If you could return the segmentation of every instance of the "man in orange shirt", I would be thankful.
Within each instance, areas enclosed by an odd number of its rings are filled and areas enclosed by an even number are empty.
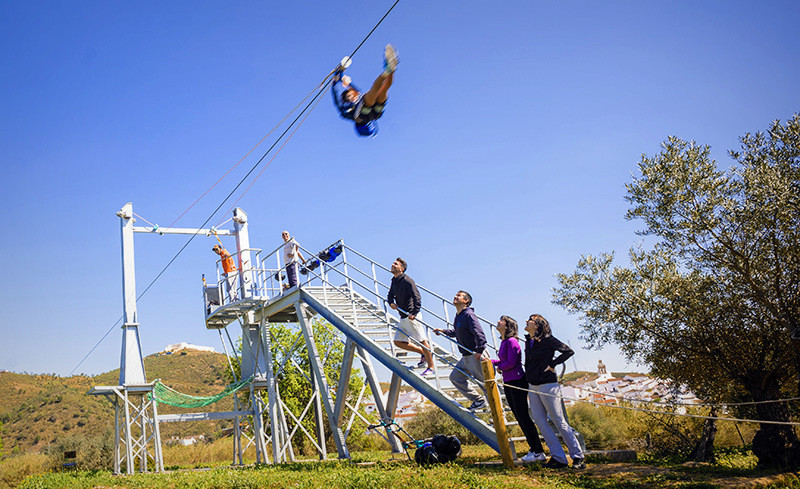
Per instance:
[[[231,302],[238,300],[238,287],[236,286],[237,276],[237,269],[230,254],[225,248],[220,245],[216,245],[211,249],[220,256],[228,293]]]

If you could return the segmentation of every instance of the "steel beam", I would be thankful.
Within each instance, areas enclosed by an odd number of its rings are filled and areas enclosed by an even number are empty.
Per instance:
[[[313,330],[304,316],[302,304],[299,302],[295,304],[298,319],[307,345],[310,362],[315,380],[318,387],[318,392],[324,397],[323,402],[329,422],[333,438],[337,448],[338,455],[340,459],[351,458],[341,428],[333,423],[334,417],[334,408],[327,382],[315,343]],[[307,295],[301,288],[299,292],[304,299]]]
[[[433,386],[414,373],[371,339],[355,328],[340,316],[320,303],[312,294],[300,289],[301,298],[310,308],[330,322],[335,327],[367,352],[379,362],[453,418],[472,432],[482,441],[498,452],[499,448],[495,434],[491,428],[464,407],[441,393]]]
[[[346,399],[349,393],[349,381],[351,377],[352,366],[356,345],[351,339],[346,339],[342,362],[342,366],[337,389],[336,394],[333,423],[341,427],[342,414]]]

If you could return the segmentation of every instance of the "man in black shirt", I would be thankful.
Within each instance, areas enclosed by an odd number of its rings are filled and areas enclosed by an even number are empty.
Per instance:
[[[391,264],[391,272],[393,276],[387,298],[387,302],[392,309],[397,310],[402,320],[397,326],[394,338],[394,344],[401,349],[422,354],[428,367],[421,375],[425,377],[433,375],[433,361],[429,343],[422,324],[416,320],[421,309],[421,297],[414,281],[404,273],[408,266],[403,259],[398,258]],[[409,342],[411,338],[415,342]]]

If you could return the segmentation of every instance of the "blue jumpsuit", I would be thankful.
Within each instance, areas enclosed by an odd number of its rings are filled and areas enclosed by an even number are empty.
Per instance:
[[[354,121],[357,133],[361,136],[375,136],[378,132],[378,126],[376,120],[382,116],[385,102],[381,104],[377,103],[372,106],[364,106],[363,99],[363,94],[352,82],[348,87],[356,90],[359,94],[355,102],[350,102],[342,100],[342,95],[346,90],[341,80],[335,80],[332,86],[332,93],[335,105],[339,111],[342,118],[348,119]]]

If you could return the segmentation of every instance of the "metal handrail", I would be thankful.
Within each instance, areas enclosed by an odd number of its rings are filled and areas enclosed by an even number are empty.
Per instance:
[[[326,261],[319,257],[320,253],[315,253],[295,242],[299,251],[307,257],[297,265],[307,267],[312,261],[319,260],[319,271],[308,269],[298,274],[298,285],[308,285],[317,280],[321,281],[324,304],[328,305],[327,289],[336,290],[351,298],[354,321],[358,320],[359,312],[374,316],[384,325],[389,336],[389,349],[395,354],[395,348],[391,333],[397,329],[398,318],[389,312],[388,300],[381,292],[390,290],[390,286],[378,279],[376,268],[391,274],[390,269],[376,262],[339,240],[323,249],[323,252],[342,245],[341,258],[335,261]],[[248,287],[262,298],[277,297],[284,292],[284,278],[282,272],[289,264],[284,262],[282,250],[285,243],[265,254],[259,249],[240,250],[230,256],[235,256],[247,251],[255,253],[250,266],[243,264],[237,278],[240,290],[244,272],[253,272],[253,283]],[[439,363],[446,365],[453,369],[461,370],[445,356],[436,352],[435,346],[442,346],[433,340],[430,330],[435,329],[431,322],[440,322],[449,328],[452,324],[449,319],[448,305],[453,306],[450,301],[424,287],[418,285],[419,289],[443,305],[444,314],[440,315],[428,307],[422,306],[423,316],[417,320],[424,326],[425,336],[431,347],[431,353]],[[359,291],[369,303],[369,297],[377,298],[374,309],[361,303],[356,312],[356,295]],[[226,305],[221,289],[220,270],[222,259],[218,259],[216,263],[218,282],[217,286],[220,293],[221,305]],[[455,338],[443,335],[438,338],[444,338],[451,347],[454,355],[457,346],[461,346]],[[366,263],[373,273],[367,273],[353,261],[352,257],[358,257]],[[435,382],[440,391],[439,365],[434,361]],[[343,278],[345,282],[341,287],[334,285],[332,273]],[[462,370],[464,374],[481,384],[481,380]],[[275,265],[270,266],[266,263],[275,255]],[[421,346],[420,342],[410,337],[409,341]],[[487,344],[487,348],[497,350],[493,344]],[[485,319],[478,317],[481,322],[489,324]],[[402,312],[408,314],[406,310],[398,309]],[[250,296],[245,292],[245,298]]]
[[[319,261],[322,273],[318,276],[322,282],[329,282],[326,275],[332,271],[341,275],[349,287],[354,283],[368,294],[378,298],[378,305],[383,307],[386,318],[390,317],[388,303],[379,290],[389,291],[390,286],[379,280],[374,272],[375,268],[391,273],[390,269],[349,246],[341,239],[325,247],[323,252],[342,245],[342,259],[336,263],[323,261],[318,255],[296,242],[297,248],[307,256],[302,262],[297,262],[299,267],[303,267],[315,260]],[[255,253],[255,257],[251,259],[251,266],[247,268],[243,265],[237,278],[237,288],[243,289],[243,273],[253,272],[253,280],[250,287],[256,296],[273,297],[281,294],[286,286],[283,272],[289,264],[284,262],[282,250],[286,243],[278,246],[267,254],[263,254],[261,249],[252,248],[235,252],[232,257],[247,251]],[[441,321],[448,328],[452,327],[448,308],[453,303],[440,295],[423,286],[417,284],[418,289],[440,302],[443,308],[443,315],[422,304],[421,309],[426,317]],[[491,342],[487,342],[486,348],[496,352],[497,346],[492,323],[480,316],[476,315],[482,326],[487,325]],[[221,275],[220,271],[222,259],[216,259],[217,287],[221,305],[228,303],[230,298],[223,294]],[[347,258],[345,251],[353,254],[368,263],[373,273],[368,273]],[[434,342],[428,331],[434,329],[427,321],[421,320],[426,332],[426,337],[433,346]],[[443,336],[451,345],[453,354],[456,354],[456,346],[461,346],[453,338]],[[371,288],[355,278],[352,271],[372,282]],[[298,284],[309,283],[313,277],[298,277]],[[275,268],[266,264],[274,254],[276,262]],[[248,296],[247,291],[243,295]]]
[[[431,354],[444,363],[455,369],[460,371],[480,384],[481,380],[476,378],[470,373],[462,370],[442,356],[438,354],[431,348]],[[346,291],[341,288],[334,285],[328,280],[317,274],[311,269],[308,274],[315,274],[323,283],[323,285],[327,285],[345,295],[348,295]],[[368,313],[372,314],[378,318],[381,318],[378,314],[365,308]],[[399,329],[389,322],[386,323],[391,329]],[[418,320],[429,329],[432,328],[422,320]],[[457,344],[456,340],[445,336],[446,339]],[[366,289],[364,285],[355,281],[358,286]],[[379,296],[376,296],[383,302],[389,302]],[[421,345],[415,338],[408,338]],[[435,378],[438,386],[439,384],[438,374]],[[437,370],[435,363],[434,364],[434,371]],[[342,272],[337,270],[337,272],[342,273]],[[393,319],[397,319],[392,316]]]
[[[375,265],[387,272],[391,273],[391,270],[383,265],[369,258],[358,251],[342,243],[344,247],[360,257],[374,265]],[[447,300],[442,296],[421,285],[417,284],[417,288],[422,290],[437,299],[443,302],[445,306],[452,305],[452,301]],[[476,316],[479,320],[489,326],[489,332],[493,331],[493,323],[486,319],[476,314]],[[492,344],[491,346],[492,350],[497,351],[496,340],[494,334],[490,334],[492,340]],[[449,320],[449,318],[444,318],[430,311],[430,312],[440,319],[444,321],[448,324],[452,324]],[[388,290],[389,287],[381,283],[382,286]]]
[[[243,263],[241,267],[237,268],[236,288],[242,291],[244,296],[247,296],[247,291],[244,290],[244,273],[257,272],[252,278],[250,286],[252,292],[257,292],[253,295],[259,295],[260,282],[257,273],[260,270],[251,264],[258,262],[258,258],[262,250],[258,248],[246,248],[229,254],[231,258],[240,255],[245,252],[255,253],[255,257],[248,261],[250,264],[249,268]],[[218,292],[218,296],[220,300],[220,305],[224,305],[232,302],[229,294],[226,301],[226,296],[223,292],[222,285],[223,281],[221,279],[223,274],[226,275],[224,271],[221,271],[223,258],[220,258],[215,261],[215,269],[217,282],[216,286],[205,286],[210,289],[216,288]]]

